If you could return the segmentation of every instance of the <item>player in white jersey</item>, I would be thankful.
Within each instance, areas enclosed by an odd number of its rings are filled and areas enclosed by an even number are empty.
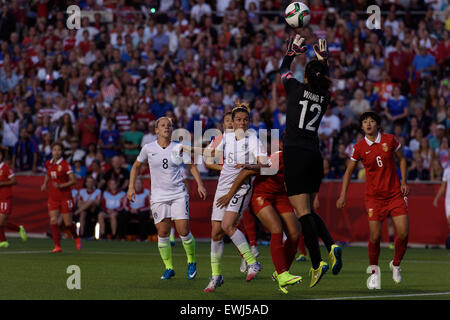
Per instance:
[[[172,251],[169,237],[173,219],[177,231],[180,237],[188,259],[188,266],[187,279],[194,279],[197,274],[195,256],[195,240],[190,231],[189,222],[189,198],[182,174],[183,158],[181,154],[182,145],[171,140],[173,128],[170,119],[166,117],[161,117],[156,122],[156,128],[157,140],[144,146],[141,150],[131,170],[127,198],[133,202],[135,198],[135,192],[134,185],[138,170],[143,163],[148,162],[150,170],[151,184],[151,210],[158,233],[158,248],[166,269],[161,279],[169,279],[175,275],[172,262]],[[187,164],[198,186],[198,193],[202,199],[206,199],[206,191],[195,164]]]
[[[450,249],[450,165],[448,165],[445,169],[443,174],[442,183],[440,188],[434,199],[433,204],[436,208],[438,205],[438,200],[444,193],[445,191],[445,206],[447,221],[449,228],[449,233],[446,240],[446,245],[447,249]]]
[[[251,134],[247,131],[249,126],[249,109],[247,105],[238,101],[232,112],[232,116],[234,132],[225,132],[222,139],[212,148],[223,152],[224,157],[224,161],[220,175],[215,196],[213,203],[212,218],[211,253],[211,259],[212,277],[204,292],[212,292],[223,283],[223,278],[221,270],[221,260],[223,253],[224,245],[223,240],[224,234],[228,235],[246,261],[248,265],[246,281],[250,281],[258,274],[261,269],[261,265],[257,262],[243,233],[236,228],[237,223],[243,213],[248,207],[252,194],[252,182],[250,178],[243,183],[226,207],[219,208],[216,203],[218,199],[228,193],[229,190],[242,169],[248,165],[254,165],[267,164],[267,154],[263,149],[261,143],[256,134]]]

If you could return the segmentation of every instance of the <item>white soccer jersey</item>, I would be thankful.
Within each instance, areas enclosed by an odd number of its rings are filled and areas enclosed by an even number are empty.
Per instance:
[[[84,202],[95,200],[100,200],[101,198],[101,190],[99,189],[95,189],[93,192],[89,193],[86,188],[84,188],[80,190],[79,194],[80,200],[82,200]]]
[[[187,191],[183,179],[182,171],[183,169],[183,158],[180,152],[182,145],[179,143],[171,141],[171,143],[166,148],[162,148],[156,140],[154,142],[147,144],[142,148],[137,160],[142,163],[149,162],[151,181],[151,202],[159,202],[173,200],[187,196]]]
[[[217,190],[229,190],[242,169],[235,166],[238,164],[257,164],[257,158],[263,156],[267,156],[267,154],[263,147],[261,142],[255,134],[247,133],[243,139],[236,140],[235,132],[226,132],[223,136],[219,144],[216,148],[216,150],[223,150],[224,161],[218,182]]]

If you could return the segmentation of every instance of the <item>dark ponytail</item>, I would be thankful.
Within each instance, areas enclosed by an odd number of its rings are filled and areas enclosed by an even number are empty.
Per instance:
[[[332,82],[328,75],[329,73],[328,66],[322,62],[317,60],[312,60],[306,65],[305,72],[305,76],[307,80],[308,85],[309,85],[316,90],[326,92],[328,92],[331,86]]]

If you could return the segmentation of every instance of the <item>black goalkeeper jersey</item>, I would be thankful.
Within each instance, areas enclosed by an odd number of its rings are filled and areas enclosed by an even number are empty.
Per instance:
[[[286,130],[284,141],[284,146],[297,146],[312,150],[319,151],[319,146],[318,129],[330,101],[330,93],[322,90],[318,90],[300,82],[293,77],[289,77],[283,81],[287,95]]]

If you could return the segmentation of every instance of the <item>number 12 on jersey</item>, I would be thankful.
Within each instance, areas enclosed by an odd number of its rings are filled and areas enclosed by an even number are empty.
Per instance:
[[[302,109],[300,115],[299,123],[299,127],[300,129],[304,129],[312,131],[316,131],[318,129],[317,128],[313,126],[320,116],[321,112],[321,107],[320,105],[316,103],[312,104],[310,108],[309,109],[310,112],[315,113],[314,117],[305,125],[305,120],[306,114],[308,110],[308,100],[303,100],[298,102],[300,103],[298,104],[302,105]]]

